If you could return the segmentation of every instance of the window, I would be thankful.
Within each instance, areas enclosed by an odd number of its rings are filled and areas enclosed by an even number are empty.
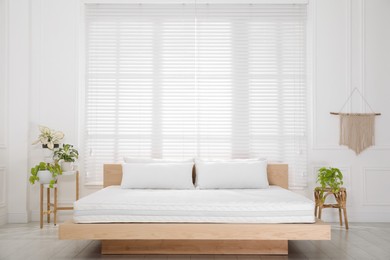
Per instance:
[[[102,181],[102,164],[121,161],[123,156],[166,158],[246,158],[263,157],[272,162],[284,162],[290,165],[290,187],[303,187],[306,183],[307,128],[306,123],[306,6],[297,4],[197,4],[86,4],[86,60],[84,145],[84,164],[88,182]]]

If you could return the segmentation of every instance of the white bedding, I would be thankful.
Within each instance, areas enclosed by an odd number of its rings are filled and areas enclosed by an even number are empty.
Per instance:
[[[300,195],[273,185],[268,189],[245,189],[199,190],[163,190],[141,189],[122,189],[118,186],[110,186],[85,197],[74,203],[74,222],[79,223],[102,223],[125,222],[181,222],[204,223],[315,223],[314,213],[314,202]]]

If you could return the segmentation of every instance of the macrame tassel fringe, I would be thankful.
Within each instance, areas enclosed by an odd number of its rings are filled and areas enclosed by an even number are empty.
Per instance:
[[[369,147],[375,144],[375,114],[346,114],[340,113],[340,145],[345,145],[354,150],[356,154],[360,154],[364,150]]]

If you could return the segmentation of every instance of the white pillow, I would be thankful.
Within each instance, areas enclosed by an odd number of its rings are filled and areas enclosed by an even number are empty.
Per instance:
[[[194,189],[192,181],[192,173],[193,163],[188,162],[186,163],[128,163],[122,164],[122,169],[123,175],[122,177],[121,188],[142,189]]]
[[[256,158],[238,159],[215,159],[195,158],[195,161],[212,162],[246,162],[261,161],[265,161],[268,159],[264,158]]]
[[[195,160],[196,174],[196,186],[200,189],[257,189],[268,188],[269,186],[267,175],[267,161],[263,160],[243,161],[234,161],[236,160],[220,162],[216,161],[212,162],[213,161]]]
[[[124,157],[124,162],[127,163],[190,163],[188,162],[193,163],[193,159],[185,159],[181,160],[177,159],[178,160],[158,159],[146,158],[128,157]]]

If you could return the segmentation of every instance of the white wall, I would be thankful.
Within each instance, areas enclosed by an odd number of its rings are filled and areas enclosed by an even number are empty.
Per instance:
[[[390,110],[390,105],[387,99],[390,95],[390,75],[388,71],[390,63],[390,1],[382,0],[321,0],[315,2],[315,33],[312,38],[314,45],[313,83],[312,136],[312,143],[309,155],[310,166],[313,180],[316,169],[324,164],[332,165],[341,168],[345,174],[346,184],[348,195],[349,218],[353,221],[390,221],[390,197],[385,195],[390,179],[390,140],[388,136],[390,129],[390,115],[386,112]],[[376,118],[376,146],[368,149],[357,157],[354,152],[338,145],[338,117],[330,115],[330,111],[338,112],[351,91],[355,86],[361,91],[376,112],[382,112],[382,116]],[[354,95],[352,107],[353,111],[371,111],[362,102],[358,95]]]
[[[29,150],[30,148],[28,134],[30,129],[29,125],[30,119],[29,113],[30,95],[30,51],[30,2],[27,0],[15,0],[11,1],[7,1],[8,8],[8,17],[7,22],[8,26],[7,41],[8,56],[7,61],[7,86],[8,98],[7,135],[7,150],[8,154],[7,175],[7,191],[8,222],[24,222],[28,221],[28,208],[27,197],[28,191],[27,174],[29,166]]]
[[[1,225],[7,222],[6,210],[6,172],[7,156],[6,134],[7,126],[6,122],[7,118],[7,108],[6,97],[7,93],[6,91],[7,79],[6,75],[7,75],[6,67],[7,61],[7,44],[6,40],[7,30],[7,23],[6,25],[7,17],[7,9],[5,0],[0,0],[0,225]]]
[[[308,40],[310,44],[309,58],[311,114],[310,118],[309,177],[311,182],[306,192],[309,197],[314,186],[313,180],[317,169],[325,164],[341,168],[345,174],[346,186],[348,190],[348,200],[349,220],[354,221],[390,221],[390,197],[386,195],[387,184],[390,183],[390,140],[388,136],[390,129],[390,102],[386,101],[390,94],[390,27],[390,0],[310,0],[309,11],[311,32]],[[20,214],[26,213],[27,208],[31,209],[33,220],[38,220],[38,185],[27,186],[28,168],[40,159],[40,150],[29,145],[37,134],[37,125],[42,124],[64,131],[66,135],[66,142],[78,144],[79,55],[80,49],[79,31],[80,13],[80,0],[8,0],[10,34],[8,38],[10,60],[8,75],[9,80],[8,87],[9,97],[8,116],[9,148],[8,179],[8,188],[7,196],[9,206],[17,200],[18,206],[9,207],[8,214],[10,222],[22,222],[29,217],[22,218]],[[357,157],[352,151],[338,145],[338,117],[329,115],[330,111],[338,111],[354,87],[359,88],[376,111],[384,113],[376,121],[376,145]],[[67,178],[61,182],[60,203],[72,202],[74,196],[72,178]],[[353,104],[353,110],[358,111],[367,109],[356,95]],[[81,196],[85,195],[99,188],[81,186]],[[325,214],[325,220],[336,220],[334,211]],[[26,194],[26,187],[30,187],[28,200]],[[0,126],[0,147],[3,133]],[[69,213],[61,213],[63,218],[67,218]],[[21,23],[12,23],[16,19],[21,19]],[[19,120],[12,120],[16,114]],[[22,138],[15,132],[20,131]]]

